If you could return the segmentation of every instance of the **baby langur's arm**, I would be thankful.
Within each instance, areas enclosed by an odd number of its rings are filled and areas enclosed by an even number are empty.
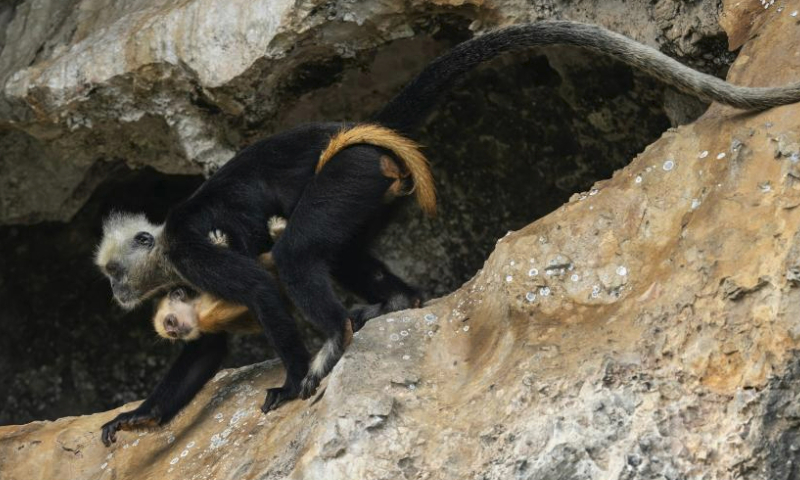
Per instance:
[[[273,241],[277,241],[284,232],[287,225],[287,221],[284,217],[274,216],[269,218],[268,223],[269,234]],[[259,262],[267,269],[274,274],[277,275],[277,269],[275,266],[272,256],[270,252],[266,252],[259,256]]]
[[[287,221],[285,218],[277,216],[273,216],[268,220],[269,232],[270,236],[273,241],[277,241],[279,237],[283,234],[287,226]]]
[[[216,229],[209,232],[208,236],[210,241],[214,245],[224,247],[229,247],[227,236],[222,230]]]

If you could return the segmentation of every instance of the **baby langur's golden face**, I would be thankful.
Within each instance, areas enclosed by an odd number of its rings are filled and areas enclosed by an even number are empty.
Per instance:
[[[190,341],[199,338],[201,335],[195,303],[196,298],[190,298],[184,287],[175,288],[159,302],[156,313],[153,318],[154,327],[158,335],[166,339]]]

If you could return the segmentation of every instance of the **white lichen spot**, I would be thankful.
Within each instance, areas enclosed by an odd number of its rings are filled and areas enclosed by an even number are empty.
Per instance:
[[[175,440],[174,434],[173,436],[171,433],[167,439],[167,444],[172,444]]]
[[[643,177],[641,175],[637,175],[635,178],[635,183],[637,184],[641,184],[643,180]]]
[[[470,327],[471,326],[467,325],[463,327],[463,331],[466,332],[468,332],[470,328]]]
[[[618,266],[616,270],[617,275],[622,276],[626,276],[628,272],[627,273],[627,268],[623,266]]]
[[[239,421],[247,416],[246,412],[242,410],[237,410],[232,416],[229,422],[229,425],[233,426],[239,423]]]
[[[406,330],[402,330],[400,333],[401,336],[404,337],[408,336],[409,334],[410,333]]]
[[[434,336],[434,332],[429,330],[427,333],[427,334],[429,337],[433,337]]]
[[[179,461],[179,457],[175,457],[170,461],[170,465],[174,465],[178,463]]]
[[[114,452],[110,453],[106,456],[106,460],[109,460],[113,458],[113,453]]]
[[[549,296],[551,292],[551,289],[548,287],[547,286],[540,288],[539,293],[542,296]]]
[[[790,162],[793,163],[797,163],[799,160],[800,162],[800,153],[796,152],[793,152],[789,157]]]
[[[790,14],[790,16],[795,17],[799,16],[798,15],[798,11],[796,10],[794,11]]]
[[[695,210],[696,209],[701,205],[701,201],[700,200],[695,198],[696,199],[692,199],[691,208],[691,210]]]
[[[222,420],[224,417],[223,413],[220,412],[220,413],[215,414],[213,418],[217,420]]]
[[[600,286],[598,285],[594,285],[592,289],[591,296],[593,298],[597,298],[600,296],[601,290]]]
[[[386,319],[387,324],[388,323],[391,323],[395,322],[395,318],[390,317]]]
[[[108,466],[108,462],[107,462],[100,465],[100,469],[103,470]]]
[[[509,265],[513,267],[515,265],[515,261],[513,260],[511,260],[509,264]]]
[[[529,302],[534,302],[536,299],[536,294],[533,292],[527,292],[525,296],[526,300]]]
[[[570,278],[572,282],[578,282],[580,280],[580,276],[577,274],[572,274]]]
[[[664,171],[670,171],[675,167],[675,163],[672,159],[665,161],[662,167]]]
[[[399,341],[400,338],[398,334],[394,333],[390,335],[390,341]]]
[[[512,275],[508,275],[505,277],[505,281],[508,283],[511,283],[513,281],[513,277]]]
[[[211,436],[211,441],[208,446],[211,450],[215,450],[220,447],[228,443],[228,441],[225,436],[218,434],[220,433],[216,433]]]
[[[599,192],[599,190],[595,188],[592,188],[589,192],[589,196],[593,196],[598,194]]]
[[[759,183],[758,188],[759,186],[759,190],[763,193],[767,193],[771,191],[771,183],[768,181],[764,181],[766,182]]]
[[[190,441],[186,446],[187,449],[193,448],[196,444],[196,442],[194,441]]]
[[[405,360],[410,360],[410,355],[406,354],[402,356],[402,359]]]
[[[538,275],[539,271],[535,268],[531,268],[528,272],[528,276],[530,277],[534,277]]]
[[[715,157],[719,160],[720,160],[726,157],[726,153],[725,152],[721,152]]]
[[[538,240],[539,240],[540,243],[545,244],[547,243],[547,238],[543,236],[540,236]]]
[[[435,314],[431,313],[429,313],[423,316],[426,323],[430,325],[431,324],[435,322],[438,318]],[[454,314],[456,313],[454,310]]]
[[[414,391],[412,390],[416,390],[416,385],[412,383],[408,385],[408,389]]]
[[[182,458],[186,457],[189,453],[189,451],[187,450],[183,450],[180,455],[181,459]]]
[[[707,158],[708,154],[709,156],[709,151],[707,150],[703,150],[698,156],[698,158],[702,159]]]

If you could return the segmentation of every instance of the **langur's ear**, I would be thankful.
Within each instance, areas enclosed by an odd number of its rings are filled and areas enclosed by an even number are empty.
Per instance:
[[[171,300],[176,301],[184,302],[187,298],[187,294],[186,290],[182,287],[178,287],[169,292],[169,296]]]

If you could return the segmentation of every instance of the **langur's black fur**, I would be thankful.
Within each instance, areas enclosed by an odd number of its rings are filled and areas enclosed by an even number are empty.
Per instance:
[[[283,387],[270,389],[262,409],[266,412],[291,399],[311,395],[345,348],[347,323],[351,316],[334,294],[330,281],[331,274],[369,301],[389,306],[355,314],[369,317],[388,308],[407,308],[418,298],[418,294],[367,252],[361,236],[383,208],[382,198],[393,181],[381,172],[380,158],[392,152],[367,144],[346,147],[315,175],[315,167],[332,136],[349,125],[342,123],[311,123],[280,133],[245,148],[210,178],[191,197],[171,210],[159,240],[166,257],[164,272],[172,268],[182,280],[217,297],[247,306],[259,321],[287,369]],[[770,89],[738,87],[690,69],[651,48],[597,26],[559,21],[513,26],[464,42],[430,64],[373,118],[373,122],[409,135],[425,118],[452,83],[475,66],[506,51],[535,45],[567,44],[589,48],[619,59],[691,94],[746,109],[761,109],[800,100],[800,86]],[[162,423],[174,417],[218,367],[225,348],[224,336],[211,336],[186,345],[184,352],[155,391],[135,412],[123,414],[104,427],[103,440],[113,441],[115,431],[137,421]],[[326,336],[326,345],[313,363],[285,306],[275,277],[258,264],[257,257],[271,246],[265,219],[275,215],[289,218],[287,229],[271,250],[282,281],[291,300]],[[218,248],[206,240],[209,231],[220,228],[229,238],[229,248]]]

